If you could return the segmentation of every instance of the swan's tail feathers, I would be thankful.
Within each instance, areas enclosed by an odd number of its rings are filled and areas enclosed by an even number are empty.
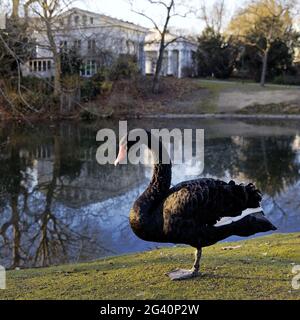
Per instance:
[[[250,183],[252,184],[248,184],[245,188],[247,196],[247,208],[258,208],[260,205],[261,200],[262,202],[262,194],[260,190],[256,188],[254,184]]]
[[[258,212],[246,216],[240,220],[231,223],[226,225],[218,226],[206,226],[202,229],[202,233],[201,242],[203,247],[212,245],[218,242],[226,239],[231,236],[249,237],[258,233],[274,231],[278,229],[265,217],[263,212]]]
[[[222,186],[224,193],[219,199],[224,199],[224,201],[219,201],[220,205],[221,204],[219,213],[220,217],[236,217],[242,214],[243,211],[247,209],[255,209],[260,208],[260,204],[262,200],[262,195],[261,191],[256,188],[254,184],[249,184],[245,186],[244,184],[237,185],[234,181],[230,181],[228,185]]]
[[[247,237],[255,234],[258,233],[273,231],[276,231],[277,229],[265,216],[263,212],[261,211],[262,212],[253,213],[236,222],[232,224],[234,228],[235,234],[235,235],[243,237]]]

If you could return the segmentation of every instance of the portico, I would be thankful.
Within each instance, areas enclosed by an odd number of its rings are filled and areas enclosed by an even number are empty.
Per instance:
[[[180,37],[178,40],[174,41],[167,46],[164,53],[163,63],[161,73],[162,76],[172,76],[176,77],[181,78],[189,76],[195,76],[197,72],[195,56],[197,49],[197,44],[191,40]],[[146,63],[145,68],[146,74],[154,74],[156,69],[156,64],[159,52],[159,39],[155,39],[155,34],[151,33],[146,37],[145,46],[145,57]],[[169,34],[166,41],[171,41],[169,37],[176,37]]]

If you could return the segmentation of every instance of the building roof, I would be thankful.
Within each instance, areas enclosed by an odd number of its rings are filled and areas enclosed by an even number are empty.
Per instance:
[[[149,29],[139,25],[133,23],[128,21],[126,21],[109,16],[102,14],[82,9],[75,7],[74,7],[64,12],[63,16],[67,16],[73,14],[79,13],[88,15],[92,16],[96,18],[99,18],[111,23],[117,25],[134,30],[140,31],[141,32],[148,33]]]
[[[193,39],[187,36],[181,35],[176,35],[175,33],[167,32],[165,39],[166,42],[184,42],[189,43],[195,45],[197,45],[197,42]],[[158,31],[154,29],[150,30],[149,31],[149,32],[145,39],[146,44],[149,43],[147,44],[155,43],[160,41],[161,37]]]

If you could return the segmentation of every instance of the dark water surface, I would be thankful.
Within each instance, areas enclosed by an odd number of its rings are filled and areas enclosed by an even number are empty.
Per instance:
[[[12,268],[19,267],[42,266],[65,263],[87,261],[110,255],[146,250],[159,245],[141,241],[134,236],[128,224],[128,213],[133,202],[146,187],[151,175],[151,168],[129,165],[116,168],[110,165],[102,166],[98,165],[95,158],[97,148],[96,133],[100,128],[118,128],[118,122],[104,121],[93,125],[68,123],[59,123],[55,125],[36,125],[32,128],[28,125],[0,124],[0,264]],[[138,120],[130,122],[130,127],[155,128],[205,128],[205,171],[201,173],[201,163],[192,164],[188,161],[183,165],[173,166],[173,183],[205,176],[227,180],[234,179],[240,182],[254,181],[264,193],[263,208],[268,216],[281,232],[300,232],[300,125],[296,122],[253,122],[210,120],[173,120]]]

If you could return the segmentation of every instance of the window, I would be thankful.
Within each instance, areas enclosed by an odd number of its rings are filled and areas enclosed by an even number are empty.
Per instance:
[[[92,40],[88,40],[88,49],[89,51],[94,53],[96,50],[96,43],[95,39],[90,39]]]
[[[91,71],[92,75],[95,75],[97,72],[97,65],[95,60],[93,60],[89,63],[91,63]]]
[[[74,49],[76,50],[80,50],[81,48],[81,40],[74,40]]]
[[[90,17],[90,24],[94,24],[94,18],[92,17]]]
[[[43,71],[47,71],[47,62],[45,61],[43,61]]]
[[[68,46],[68,42],[66,41],[60,41],[60,49],[63,50],[67,50]]]
[[[87,17],[85,14],[83,17],[82,15],[82,20],[84,25],[88,24],[87,23]]]
[[[85,64],[83,66],[81,72],[81,76],[88,77],[90,77],[96,74],[97,72],[97,64],[95,60],[87,60]]]
[[[35,61],[33,62],[34,68],[33,69],[35,73],[37,70],[37,61]]]
[[[51,61],[49,59],[47,65],[48,63],[48,70],[51,70]]]
[[[80,17],[79,16],[75,16],[74,19],[75,25],[78,25],[80,20]]]
[[[41,72],[42,70],[42,61],[38,61],[38,71]]]

